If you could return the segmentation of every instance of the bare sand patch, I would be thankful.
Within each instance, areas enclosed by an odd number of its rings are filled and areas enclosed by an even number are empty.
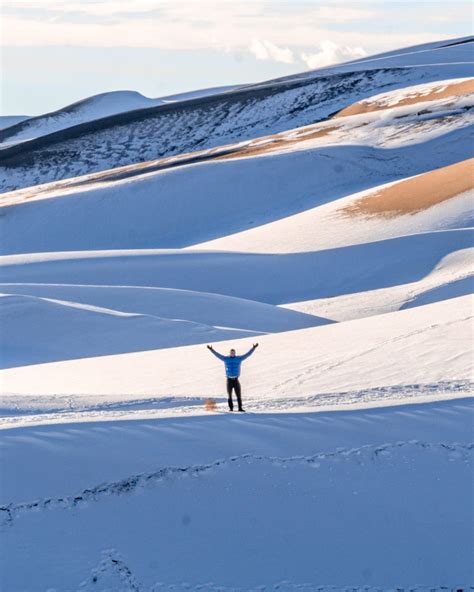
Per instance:
[[[348,215],[358,215],[392,217],[407,214],[413,214],[433,206],[474,188],[474,158],[440,168],[394,184],[373,193],[359,200],[343,209],[342,213]]]
[[[451,84],[440,83],[432,86],[432,90],[428,92],[414,92],[406,96],[401,95],[399,100],[389,101],[390,95],[384,95],[378,100],[375,98],[362,101],[353,104],[339,111],[333,118],[337,118],[367,113],[391,108],[438,100],[451,97],[465,96],[474,93],[474,78],[468,80]]]
[[[322,127],[309,129],[307,128],[302,128],[298,130],[291,130],[291,136],[288,131],[280,134],[275,134],[263,137],[232,152],[221,156],[217,155],[216,160],[228,159],[266,154],[297,145],[305,141],[323,137],[340,128],[336,126],[320,128]]]

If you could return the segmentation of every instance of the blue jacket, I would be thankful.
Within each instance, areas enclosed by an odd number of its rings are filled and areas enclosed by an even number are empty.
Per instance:
[[[239,377],[240,373],[241,363],[247,358],[256,350],[253,346],[246,354],[239,356],[225,356],[219,353],[212,349],[210,350],[216,357],[224,362],[227,377]]]

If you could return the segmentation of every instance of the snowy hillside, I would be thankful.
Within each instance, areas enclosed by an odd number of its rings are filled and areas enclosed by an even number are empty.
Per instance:
[[[348,581],[355,582],[351,588],[369,590],[401,588],[415,590],[469,589],[472,578],[470,563],[471,528],[467,520],[473,498],[468,484],[472,468],[472,405],[463,401],[350,413],[266,416],[197,418],[111,424],[72,425],[67,429],[52,426],[11,430],[5,476],[15,475],[15,484],[5,492],[8,500],[19,500],[8,507],[4,524],[3,576],[6,589],[46,589],[32,584],[31,573],[54,589],[134,591],[177,590],[233,591],[282,590],[287,591],[346,590]],[[39,472],[50,470],[51,478],[28,488],[31,477],[24,469],[25,460]],[[30,570],[22,569],[23,555],[12,550],[20,548],[28,552]],[[456,432],[456,444],[447,444]]]
[[[10,128],[12,145],[0,151],[3,193],[0,197],[0,382],[0,446],[3,481],[0,490],[0,588],[10,591],[216,591],[464,590],[473,584],[473,322],[474,80],[470,39],[424,45],[255,85],[166,98],[167,104],[143,108],[125,100],[121,114],[109,116],[112,102],[100,104],[95,97],[60,116],[36,118]],[[241,371],[245,413],[228,413],[223,364],[204,347],[212,343],[218,352],[247,352],[254,342],[260,344]]]
[[[149,99],[137,92],[125,91],[115,91],[94,96],[77,102],[54,112],[30,118],[26,121],[20,121],[0,134],[0,142],[3,147],[52,133],[70,127],[118,113],[164,104],[161,99]]]
[[[135,91],[116,91],[99,94],[72,104],[53,112],[34,117],[0,118],[0,130],[7,127],[10,128],[0,133],[0,148],[5,148],[9,146],[37,138],[102,118],[121,113],[138,110],[181,101],[223,93],[234,88],[229,86],[196,91],[154,99],[148,98]],[[6,120],[6,124],[2,126],[2,119]]]
[[[418,52],[413,48],[399,54],[316,71],[303,77],[295,76],[258,85],[244,87],[219,95],[163,105],[117,115],[65,130],[0,151],[0,190],[6,191],[44,182],[66,178],[161,157],[210,148],[232,142],[245,140],[321,121],[352,103],[386,91],[422,83],[469,77],[473,77],[472,43],[455,44],[451,42],[442,47],[437,44]]]
[[[12,126],[25,120],[28,119],[28,116],[20,115],[16,116],[0,116],[0,130],[4,130],[2,129]]]

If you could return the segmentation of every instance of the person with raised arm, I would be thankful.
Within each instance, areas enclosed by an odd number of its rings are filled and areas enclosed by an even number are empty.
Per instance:
[[[224,362],[227,380],[227,389],[229,410],[233,412],[233,403],[232,392],[234,391],[236,395],[238,404],[238,411],[243,412],[245,411],[242,406],[241,391],[241,386],[239,380],[241,367],[241,363],[251,355],[258,346],[258,343],[252,345],[252,348],[246,353],[237,357],[235,349],[231,349],[228,356],[223,355],[214,350],[212,345],[208,345],[207,348],[219,359]]]

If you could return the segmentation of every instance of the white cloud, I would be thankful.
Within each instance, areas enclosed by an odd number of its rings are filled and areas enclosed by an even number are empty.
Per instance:
[[[333,64],[365,57],[368,53],[361,47],[351,47],[337,44],[329,40],[324,40],[319,45],[318,51],[314,53],[308,53],[302,52],[300,56],[303,62],[311,69],[329,66]]]
[[[455,13],[453,14],[441,14],[427,15],[426,20],[430,22],[442,24],[455,22],[459,20],[459,15]]]
[[[143,12],[144,16],[156,10],[165,12],[172,12],[176,15],[189,16],[206,15],[210,12],[222,11],[230,15],[240,15],[262,17],[284,15],[285,19],[293,14],[302,15],[313,22],[322,21],[333,23],[349,22],[368,19],[374,17],[375,11],[355,6],[349,7],[345,4],[340,2],[334,3],[330,0],[322,5],[312,5],[305,0],[292,0],[291,12],[284,8],[282,12],[275,0],[120,0],[2,0],[2,7],[18,16],[27,15],[29,10],[40,11],[54,11],[60,13],[69,13],[80,12],[91,15],[112,15]]]
[[[346,5],[330,5],[324,6],[314,7],[309,14],[310,17],[320,21],[324,20],[330,23],[346,23],[361,20],[366,20],[374,17],[375,13],[374,11],[355,7],[349,7]]]
[[[405,32],[402,26],[385,33],[377,24],[384,16],[382,6],[375,3],[358,7],[355,3],[309,2],[302,0],[280,3],[272,0],[125,0],[1,0],[2,4],[2,46],[29,46],[122,47],[146,47],[167,50],[209,50],[239,54],[251,51],[257,59],[289,64],[299,62],[301,58],[309,68],[361,56],[361,48],[372,54],[396,48],[437,40],[442,36],[436,32],[419,31]],[[347,22],[370,20],[375,24],[370,28],[347,27]],[[338,47],[328,46],[326,40],[318,46],[318,42],[327,39]],[[339,23],[346,23],[342,31],[338,27]],[[307,50],[316,44],[316,50]]]
[[[269,41],[254,39],[250,46],[250,50],[258,60],[272,60],[278,62],[289,64],[294,63],[294,56],[292,51],[288,48],[279,47]]]

